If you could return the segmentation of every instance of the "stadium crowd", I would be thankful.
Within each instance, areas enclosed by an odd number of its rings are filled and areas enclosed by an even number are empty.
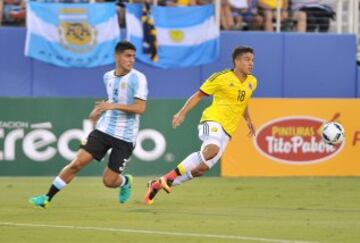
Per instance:
[[[275,31],[276,14],[277,6],[277,0],[221,0],[221,30],[238,30]],[[330,22],[336,16],[333,7],[336,0],[280,0],[280,11],[281,31],[312,32],[329,32]],[[24,26],[26,17],[26,0],[0,0],[0,25],[9,26]],[[40,2],[57,3],[82,3],[105,2],[116,2],[119,19],[120,27],[125,27],[125,3],[128,0],[35,0]],[[192,6],[209,4],[213,0],[158,0],[157,4],[163,6]],[[140,2],[143,0],[133,0],[130,2]]]

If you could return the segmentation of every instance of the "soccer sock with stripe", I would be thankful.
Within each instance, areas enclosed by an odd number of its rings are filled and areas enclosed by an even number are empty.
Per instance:
[[[120,187],[122,187],[128,184],[128,178],[127,177],[120,174],[119,177],[120,177],[122,182],[121,181]]]
[[[51,201],[54,196],[63,188],[67,185],[58,175],[54,180],[50,188],[49,189],[48,193],[46,194],[49,198],[49,201]]]
[[[196,168],[196,167],[201,161],[200,152],[195,152],[191,154],[180,163],[175,170],[176,170],[180,173],[173,179],[173,181],[172,185],[179,185],[184,182],[192,179],[194,177],[191,175],[191,171]]]

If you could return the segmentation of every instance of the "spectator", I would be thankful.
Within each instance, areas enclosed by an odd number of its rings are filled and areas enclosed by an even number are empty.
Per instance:
[[[335,14],[334,10],[330,6],[323,4],[318,0],[292,0],[292,7],[293,11],[301,11],[305,12],[307,16],[306,21],[306,31],[311,32],[316,32],[314,31],[323,32],[328,32],[330,25],[330,20],[335,18]]]
[[[276,17],[276,14],[277,0],[259,0],[258,4],[259,6],[259,10],[260,14],[264,16],[265,20],[265,30],[268,31],[274,31],[273,25],[273,21]],[[293,14],[292,19],[295,20],[296,24],[296,31],[301,32],[305,32],[306,30],[306,13],[302,11],[294,11]],[[287,23],[285,22],[291,18],[289,18],[288,5],[288,0],[281,0],[283,1],[278,1],[280,2],[281,14],[280,21],[284,23]]]
[[[133,3],[134,3],[134,1],[122,0],[95,0],[98,3],[107,2],[114,2],[115,5],[116,3],[116,10],[118,19],[119,27],[124,28],[126,27],[125,20],[125,4],[130,2]],[[140,3],[140,1],[137,1],[137,3]],[[90,1],[94,1],[94,0],[90,0]]]
[[[228,0],[221,0],[220,18],[221,28],[224,30],[234,29],[234,20],[231,11],[231,7]]]
[[[234,29],[242,29],[246,28],[250,30],[258,30],[262,29],[263,25],[263,17],[258,14],[257,7],[257,0],[229,0],[230,2],[231,9],[235,24],[234,25]],[[248,25],[244,27],[244,21]]]
[[[159,3],[159,5],[166,6],[192,6],[197,5],[197,4],[196,0],[160,0]]]
[[[0,0],[0,25],[15,25],[19,26],[25,24],[25,14],[26,12],[25,7],[26,7],[25,3],[21,0]]]

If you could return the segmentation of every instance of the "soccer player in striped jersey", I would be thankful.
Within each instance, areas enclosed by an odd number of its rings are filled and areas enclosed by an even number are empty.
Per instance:
[[[54,180],[47,194],[36,196],[29,199],[30,203],[36,206],[44,208],[48,205],[56,193],[69,184],[76,174],[94,159],[101,161],[109,149],[111,149],[109,160],[103,175],[103,182],[106,187],[113,188],[120,188],[118,199],[120,203],[126,202],[129,198],[131,194],[132,181],[133,179],[131,175],[122,175],[127,162],[133,151],[139,128],[139,116],[144,113],[146,106],[146,102],[148,93],[147,80],[144,74],[134,69],[133,66],[135,62],[135,46],[129,42],[124,41],[118,43],[115,48],[115,52],[114,56],[116,69],[104,73],[104,82],[109,100],[97,102],[93,110],[90,114],[90,119],[96,124],[96,128],[90,133],[86,142],[81,145],[76,157],[66,166],[65,166]]]
[[[172,122],[173,129],[177,127],[184,121],[186,114],[200,102],[205,96],[213,96],[212,104],[203,111],[199,127],[199,137],[202,142],[200,150],[191,154],[186,158],[175,168],[157,180],[153,180],[148,183],[148,188],[145,196],[144,203],[148,205],[153,203],[155,197],[159,190],[164,189],[167,193],[171,192],[171,187],[192,179],[203,175],[216,164],[222,155],[230,138],[235,131],[242,116],[247,123],[250,136],[255,136],[256,132],[249,113],[248,103],[257,86],[257,80],[252,74],[254,63],[254,52],[252,48],[248,47],[238,47],[233,50],[232,59],[234,68],[226,70],[213,74],[209,79],[204,82],[199,91],[195,93],[188,99],[183,107],[174,116]]]

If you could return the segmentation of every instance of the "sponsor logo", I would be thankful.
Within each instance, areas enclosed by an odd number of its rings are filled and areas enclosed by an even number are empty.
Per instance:
[[[211,132],[215,132],[215,133],[219,130],[215,127],[212,127],[211,130]]]
[[[327,160],[339,153],[343,149],[344,143],[334,146],[326,144],[322,141],[320,134],[322,125],[325,121],[317,118],[303,116],[305,117],[285,117],[270,121],[259,128],[257,136],[253,140],[256,148],[260,153],[269,158],[276,161],[290,164],[299,165],[322,162]]]
[[[82,145],[86,144],[86,139],[88,135],[93,129],[93,123],[89,120],[83,120],[83,125],[82,129],[73,128],[64,131],[57,137],[52,129],[53,127],[51,122],[32,123],[24,121],[0,121],[0,142],[3,146],[0,150],[0,161],[16,161],[16,156],[20,152],[16,150],[22,149],[25,156],[31,160],[38,162],[47,162],[58,154],[66,160],[72,160],[76,155],[78,146],[73,150],[70,145],[71,141],[78,140]],[[134,152],[134,156],[143,161],[150,162],[158,159],[164,155],[167,146],[165,138],[159,131],[152,129],[144,129],[139,131]],[[142,147],[145,140],[150,140],[154,145],[152,149],[147,150]],[[21,147],[17,146],[21,143]],[[171,155],[170,153],[165,156]]]

